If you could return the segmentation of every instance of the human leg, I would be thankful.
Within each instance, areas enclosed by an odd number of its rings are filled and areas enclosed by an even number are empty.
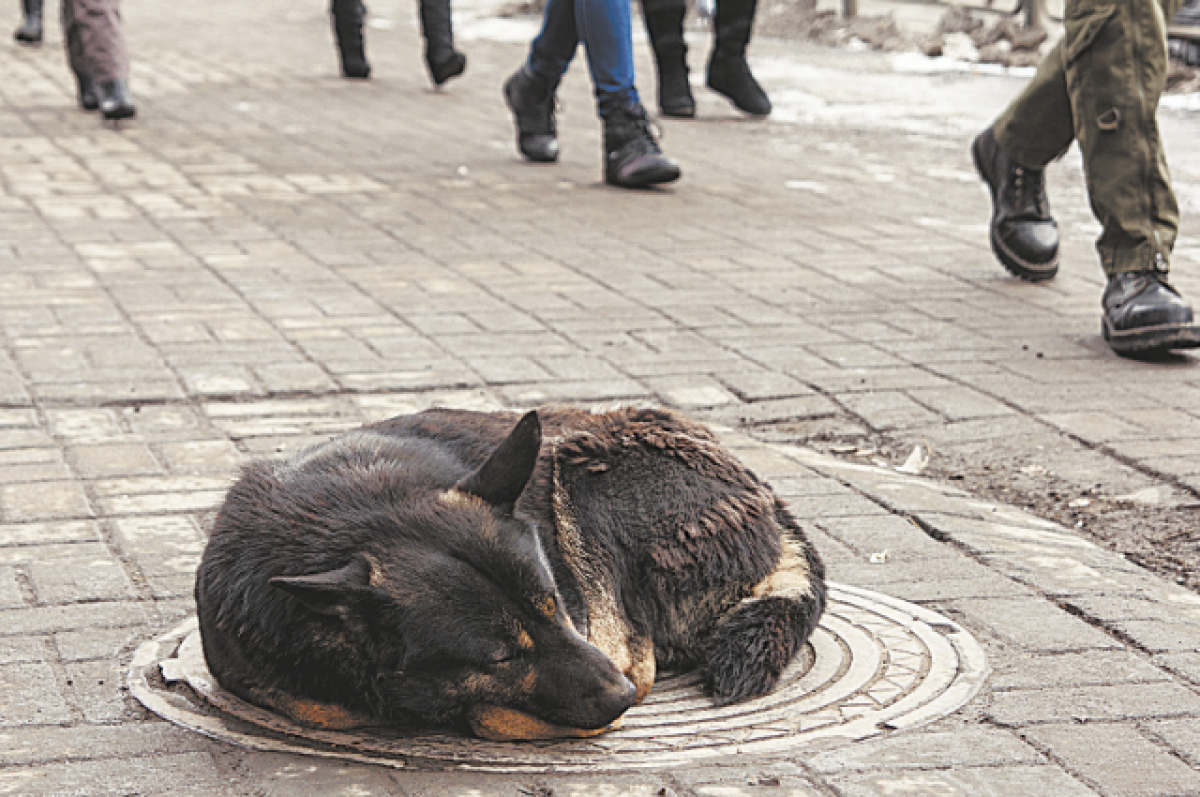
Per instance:
[[[111,121],[133,118],[137,113],[128,85],[129,69],[129,56],[121,25],[119,0],[64,0],[64,28],[72,68],[77,76],[85,76],[93,82],[102,118]],[[81,104],[83,104],[83,80],[80,80]]]
[[[661,113],[666,116],[690,118],[695,116],[695,103],[690,88],[686,58],[687,48],[684,36],[684,22],[687,8],[684,0],[641,0],[643,18],[655,58],[658,78],[658,100]]]
[[[750,71],[745,55],[747,45],[751,36],[758,0],[717,0],[714,22],[715,43],[708,67],[707,86],[728,98],[738,108],[748,114],[759,116],[769,115],[772,109],[769,99]]]
[[[365,55],[365,43],[363,30],[367,9],[361,0],[332,0],[330,11],[343,76],[352,79],[367,79],[370,74],[370,66]]]
[[[451,0],[420,0],[419,10],[422,33],[426,41],[425,60],[435,85],[441,85],[451,78],[462,74],[465,69],[466,59],[464,55],[454,49],[452,26]]]
[[[41,44],[43,37],[43,0],[22,0],[23,19],[21,25],[14,34],[14,39],[18,42],[24,44]]]

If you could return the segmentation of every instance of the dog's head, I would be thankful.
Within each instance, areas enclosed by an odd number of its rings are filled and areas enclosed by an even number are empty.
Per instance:
[[[411,485],[402,485],[404,500],[392,502],[384,513],[372,515],[371,543],[340,568],[271,578],[269,584],[298,600],[306,610],[322,616],[322,624],[369,662],[377,716],[441,721],[465,719],[480,736],[509,739],[588,734],[606,728],[634,703],[634,687],[606,656],[577,633],[565,610],[534,526],[514,516],[514,507],[536,467],[542,434],[536,413],[530,412],[480,468],[449,489],[430,489],[423,495]]]

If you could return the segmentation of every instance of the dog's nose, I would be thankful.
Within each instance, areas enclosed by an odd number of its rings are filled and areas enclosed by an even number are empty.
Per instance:
[[[617,678],[603,690],[593,696],[591,701],[590,712],[599,722],[600,726],[606,725],[620,716],[632,706],[636,699],[636,688],[632,682],[623,675],[618,674]]]

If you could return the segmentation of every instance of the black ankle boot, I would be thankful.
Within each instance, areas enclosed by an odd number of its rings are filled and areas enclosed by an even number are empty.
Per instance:
[[[451,78],[461,75],[465,71],[466,57],[454,49],[453,42],[451,9],[450,0],[421,0],[419,7],[422,32],[426,42],[425,60],[433,81],[438,87]]]
[[[366,59],[363,27],[367,10],[361,0],[332,0],[331,13],[336,44],[339,52],[342,76],[351,79],[367,79],[370,74],[370,66]]]
[[[1010,160],[997,143],[992,129],[988,128],[975,139],[972,146],[972,154],[977,171],[990,188],[993,205],[989,236],[993,252],[1011,274],[1030,281],[1041,281],[1053,278],[1057,273],[1059,238],[1056,223],[1050,214],[1045,188],[1043,170],[1023,167]]]
[[[1103,313],[1102,330],[1104,338],[1114,352],[1124,355],[1151,354],[1177,349],[1200,347],[1200,326],[1195,323],[1192,307],[1166,280],[1166,275],[1157,270],[1144,271],[1120,273],[1110,276],[1102,300]]]
[[[682,30],[687,6],[655,7],[643,2],[643,16],[656,61],[658,78],[658,102],[661,113],[666,116],[692,119],[695,115],[695,102],[690,87],[688,66],[686,60],[687,48]]]
[[[21,25],[14,34],[14,39],[18,42],[24,44],[40,44],[43,39],[43,0],[23,0],[24,17]]]
[[[604,121],[605,181],[614,186],[629,188],[640,188],[674,181],[682,175],[678,165],[663,154],[652,133],[644,108],[639,103],[627,107],[609,112]]]
[[[100,107],[100,103],[96,88],[95,83],[90,77],[81,73],[75,73],[78,91],[78,101],[81,108],[87,111],[95,111]]]
[[[126,80],[117,79],[109,81],[100,81],[96,83],[96,88],[101,116],[105,121],[115,121],[134,118],[136,114],[136,109]]]
[[[507,105],[513,113],[518,135],[518,147],[523,156],[530,161],[547,163],[558,161],[559,147],[556,134],[555,112],[557,83],[547,84],[532,74],[527,66],[523,66],[506,81],[503,89]]]
[[[768,97],[754,77],[745,58],[746,48],[750,39],[757,4],[756,0],[721,0],[717,4],[714,22],[715,43],[708,66],[706,86],[728,98],[739,110],[751,115],[764,116],[770,114],[772,107]]]

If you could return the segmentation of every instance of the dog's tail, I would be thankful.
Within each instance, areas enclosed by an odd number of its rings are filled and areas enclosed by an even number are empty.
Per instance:
[[[718,705],[725,705],[770,692],[817,625],[825,606],[824,567],[808,543],[785,538],[783,554],[778,568],[755,588],[753,596],[744,600],[721,619],[707,641],[704,652],[704,670],[710,691]]]

